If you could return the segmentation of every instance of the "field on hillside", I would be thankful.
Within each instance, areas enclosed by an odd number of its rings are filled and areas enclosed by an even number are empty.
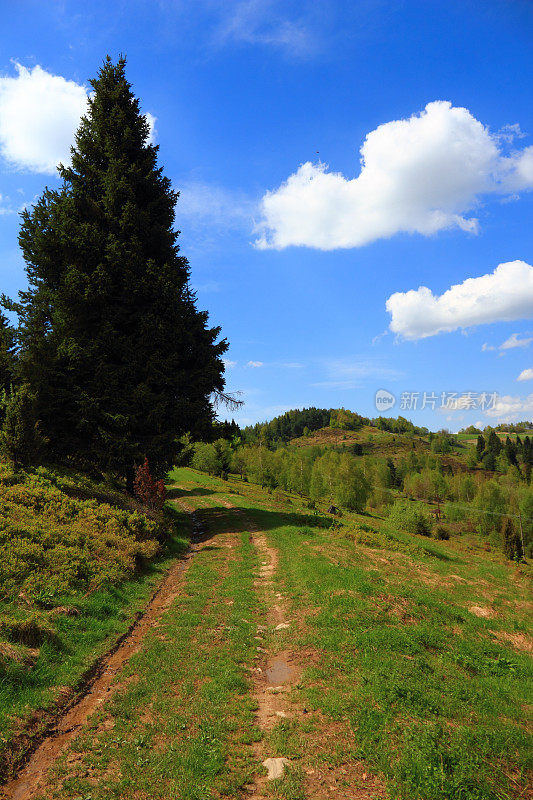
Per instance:
[[[429,450],[429,442],[422,437],[406,434],[390,433],[369,425],[364,425],[358,431],[343,430],[335,428],[326,427],[313,431],[306,436],[302,436],[291,440],[290,444],[299,447],[307,447],[312,446],[348,448],[356,444],[364,445],[364,451],[377,455],[404,455],[413,449],[420,452]]]
[[[236,479],[224,481],[185,468],[172,471],[171,502],[192,513],[201,535],[181,593],[118,678],[117,691],[55,765],[43,797],[139,800],[175,797],[184,800],[249,796],[296,800],[338,798],[426,800],[519,800],[533,790],[531,754],[532,664],[530,566],[509,564],[498,552],[485,552],[471,536],[440,543],[391,529],[371,515],[346,514],[341,525],[324,513],[309,513],[298,498],[277,490],[271,493]],[[284,759],[283,776],[266,781],[268,759]]]
[[[175,537],[163,542],[161,525],[139,511],[125,494],[112,486],[99,484],[78,473],[41,468],[32,473],[14,473],[3,464],[0,477],[0,774],[14,756],[11,746],[13,737],[25,730],[36,736],[48,720],[45,709],[55,710],[69,701],[73,690],[102,653],[129,627],[172,561],[186,546],[185,540]]]

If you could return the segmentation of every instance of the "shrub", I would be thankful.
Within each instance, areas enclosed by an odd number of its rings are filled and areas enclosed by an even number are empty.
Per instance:
[[[392,506],[389,516],[389,520],[400,528],[410,533],[425,536],[431,536],[431,522],[428,516],[411,504],[399,501]]]
[[[79,500],[69,497],[48,480],[39,476],[20,473],[19,483],[10,486],[0,482],[0,598],[10,600],[20,597],[46,606],[54,605],[56,600],[66,595],[91,591],[104,583],[115,584],[130,576],[144,560],[153,557],[159,549],[157,538],[160,529],[155,521],[140,513],[132,513],[95,500]]]
[[[145,458],[143,464],[138,467],[135,472],[134,485],[134,494],[140,502],[152,511],[161,511],[166,499],[166,488],[163,480],[154,480],[150,472],[149,464],[147,458]]]
[[[449,532],[446,528],[442,526],[438,526],[436,529],[435,536],[438,540],[449,540],[450,537]]]

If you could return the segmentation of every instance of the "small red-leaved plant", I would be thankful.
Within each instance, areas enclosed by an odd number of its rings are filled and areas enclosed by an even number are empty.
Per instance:
[[[162,508],[166,499],[166,490],[163,480],[154,480],[150,472],[149,463],[147,458],[145,458],[143,464],[137,467],[135,472],[134,487],[134,493],[137,499],[144,505],[154,511],[160,511]]]

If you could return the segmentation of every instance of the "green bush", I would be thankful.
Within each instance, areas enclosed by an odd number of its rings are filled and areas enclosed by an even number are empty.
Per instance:
[[[450,537],[449,532],[446,528],[442,526],[438,526],[435,532],[435,537],[439,540],[449,540]]]
[[[10,481],[0,481],[0,599],[13,600],[20,596],[44,605],[53,604],[62,595],[73,593],[86,593],[103,584],[113,585],[123,580],[134,572],[143,560],[152,558],[159,549],[158,536],[161,531],[156,522],[137,512],[127,511],[96,500],[80,500],[70,497],[41,475],[25,475],[17,484],[9,485]]]
[[[389,515],[389,520],[398,527],[410,533],[425,536],[431,536],[431,522],[429,518],[423,511],[419,510],[415,504],[398,501],[392,506]]]

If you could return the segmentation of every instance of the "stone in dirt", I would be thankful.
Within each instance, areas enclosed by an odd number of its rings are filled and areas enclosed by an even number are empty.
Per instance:
[[[278,624],[275,628],[276,631],[280,630],[287,629],[290,627],[290,624],[285,622]]]
[[[283,775],[285,766],[290,764],[289,760],[283,757],[278,757],[276,758],[269,758],[264,761],[263,766],[268,770],[267,780],[273,780],[281,778]]]

